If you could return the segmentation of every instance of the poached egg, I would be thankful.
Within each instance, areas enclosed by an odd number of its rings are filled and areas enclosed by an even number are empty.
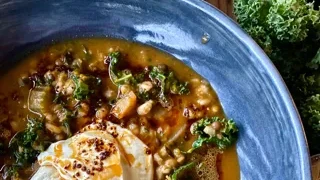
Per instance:
[[[153,179],[153,162],[152,155],[148,147],[137,137],[128,130],[110,122],[102,122],[91,124],[83,128],[79,133],[68,139],[51,144],[49,148],[38,156],[38,160],[40,167],[37,172],[33,175],[32,180],[66,179],[82,179],[105,180],[149,180]]]

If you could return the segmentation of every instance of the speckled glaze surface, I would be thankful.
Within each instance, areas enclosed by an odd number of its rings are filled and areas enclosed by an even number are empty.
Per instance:
[[[241,179],[264,180],[307,180],[311,179],[310,164],[308,149],[300,120],[290,96],[280,76],[270,61],[259,47],[231,20],[205,2],[194,0],[118,0],[111,1],[87,0],[14,0],[10,1],[0,0],[0,62],[2,70],[6,69],[16,63],[16,59],[26,54],[16,52],[20,50],[26,51],[39,48],[44,44],[69,38],[96,36],[121,38],[150,45],[167,52],[173,55],[184,62],[210,81],[221,101],[227,116],[234,118],[240,128],[240,136],[237,146],[241,172]],[[205,44],[201,44],[201,38],[205,32],[210,35],[210,40]]]

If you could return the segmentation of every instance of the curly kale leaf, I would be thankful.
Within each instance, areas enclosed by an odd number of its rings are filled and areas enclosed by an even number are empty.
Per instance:
[[[267,52],[268,51],[265,50],[270,49],[271,52],[272,45],[272,41],[270,36],[269,35],[269,31],[268,26],[266,21],[269,9],[271,5],[270,1],[260,0],[236,0],[234,3],[234,10],[237,17],[237,21],[246,32],[250,34],[259,45]]]
[[[188,82],[181,82],[177,79],[172,71],[170,72],[169,73],[166,82],[166,88],[169,89],[171,94],[176,94],[180,95],[189,94],[190,92],[189,88],[188,87]]]
[[[81,75],[71,74],[71,78],[73,81],[76,87],[73,93],[73,97],[78,100],[83,100],[88,99],[91,94],[95,93],[99,86],[101,85],[102,81],[100,78],[89,75],[79,74]]]
[[[320,137],[320,74],[318,70],[318,66],[320,62],[320,47],[316,55],[308,65],[310,67],[309,71],[301,75],[299,81],[299,85],[297,82],[300,91],[303,95],[298,100],[299,109],[303,122],[310,147],[311,154],[320,153],[320,147],[318,144]]]
[[[117,66],[119,62],[120,56],[120,52],[111,52],[110,54],[109,52],[108,59],[110,60],[109,69],[109,73],[111,80],[115,80],[118,79],[117,73],[118,69],[117,71]]]
[[[308,63],[309,68],[311,68],[317,70],[318,70],[320,63],[320,48],[319,48],[316,54],[309,64]]]
[[[44,123],[38,120],[34,119],[28,119],[27,128],[23,131],[18,133],[14,136],[10,142],[9,147],[9,148],[13,150],[13,153],[17,164],[22,166],[28,164],[33,163],[40,152],[44,150],[47,146],[48,145],[45,141]]]
[[[237,17],[237,20],[241,26],[243,28],[264,48],[269,46],[271,42],[269,41],[278,40],[284,42],[300,42],[306,39],[309,33],[313,29],[319,30],[320,20],[320,16],[319,11],[314,10],[313,3],[306,3],[305,0],[291,0],[287,1],[283,0],[236,0],[234,4],[235,8],[235,13]]]
[[[170,70],[164,65],[157,65],[159,66],[155,66],[151,67],[151,71],[149,72],[149,76],[151,80],[160,90],[158,94],[159,102],[163,105],[161,106],[169,108],[172,104],[170,97],[169,98],[170,94],[176,95],[180,95],[189,94],[190,91],[188,87],[188,83],[179,81],[174,74],[174,72]]]
[[[191,151],[192,151],[200,147],[204,144],[212,144],[216,146],[221,150],[225,149],[230,146],[235,142],[236,142],[238,133],[238,129],[234,121],[232,120],[228,120],[224,118],[222,119],[218,117],[214,117],[210,118],[204,118],[193,124],[192,133],[198,135],[198,139],[193,143]],[[205,127],[210,126],[215,122],[219,123],[221,127],[214,135],[210,135],[205,132]]]
[[[137,94],[138,98],[141,102],[145,102],[151,99],[152,95],[151,93],[144,91],[139,91]]]
[[[318,132],[314,130],[318,123],[314,118],[315,111],[309,109],[318,110],[314,105],[315,99],[320,92],[320,78],[319,74],[320,52],[319,48],[320,40],[320,13],[319,8],[315,6],[310,0],[307,2],[304,0],[235,0],[235,14],[240,25],[264,50],[279,70],[288,87],[299,110],[304,123],[308,140],[310,147],[311,154],[320,153],[320,146],[318,145],[315,133]],[[316,6],[319,6],[319,1],[317,1]]]
[[[234,5],[234,9],[237,20],[241,27],[260,45],[273,61],[281,62],[283,61],[300,62],[308,57],[306,54],[314,52],[314,48],[318,48],[316,44],[319,44],[320,32],[320,11],[314,10],[313,3],[307,3],[303,0],[292,0],[288,1],[280,0],[235,0]],[[280,69],[286,68],[289,64],[284,64]],[[297,63],[291,64],[289,63],[290,68]]]
[[[109,67],[109,73],[111,81],[116,85],[129,84],[137,84],[140,80],[141,82],[141,74],[135,75],[133,75],[131,71],[127,69],[123,70],[119,70],[119,66],[122,60],[121,57],[121,53],[117,51],[115,52],[113,52],[109,53],[108,58],[110,62]]]
[[[177,79],[173,71],[169,70],[166,68],[161,67],[162,65],[160,66],[156,66],[152,67],[152,69],[149,74],[149,78],[150,77],[152,81],[159,85],[161,88],[162,93],[168,93],[180,95],[189,94],[190,91],[188,87],[188,83],[186,82],[182,82]]]
[[[76,86],[74,91],[73,93],[73,97],[78,100],[83,100],[88,98],[89,97],[90,89],[89,91],[89,86],[85,83],[84,82],[81,78],[73,74],[72,76],[71,74],[71,77],[75,85]]]
[[[3,173],[2,172],[2,177],[4,180],[9,179],[19,179],[19,172],[18,172],[21,167],[21,166],[16,165],[13,165],[9,166],[4,166],[2,171]]]
[[[172,103],[171,104],[171,100],[168,96],[166,90],[166,80],[167,76],[164,69],[159,66],[160,67],[154,66],[156,67],[152,67],[152,69],[149,74],[150,79],[154,82],[153,83],[157,85],[160,89],[158,97],[159,97],[159,102],[165,107],[170,107]]]
[[[316,94],[311,96],[300,106],[300,110],[302,118],[303,118],[307,136],[310,144],[314,146],[310,147],[311,152],[320,152],[320,146],[315,145],[319,143],[320,135],[320,94]]]
[[[298,42],[302,41],[307,38],[310,28],[318,28],[320,17],[319,11],[315,11],[312,3],[306,3],[305,0],[292,0],[288,1],[280,0],[271,0],[272,4],[269,10],[269,14],[267,16],[267,22],[274,36],[279,40],[293,42]]]

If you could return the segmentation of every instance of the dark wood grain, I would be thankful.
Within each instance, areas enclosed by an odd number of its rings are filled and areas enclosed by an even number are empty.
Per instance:
[[[218,8],[226,14],[231,17],[234,18],[233,11],[233,0],[205,0],[209,3]]]

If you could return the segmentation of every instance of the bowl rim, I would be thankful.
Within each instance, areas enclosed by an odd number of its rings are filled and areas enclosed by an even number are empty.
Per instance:
[[[262,65],[267,71],[271,77],[275,84],[275,86],[279,92],[283,100],[286,105],[286,109],[288,110],[289,116],[295,128],[294,128],[296,136],[300,154],[301,170],[305,175],[303,178],[311,177],[311,165],[309,148],[305,132],[302,121],[297,108],[289,91],[280,73],[272,62],[269,58],[256,42],[243,30],[235,21],[225,14],[220,10],[209,3],[203,0],[198,1],[186,0],[181,0],[186,3],[200,10],[213,18],[218,20],[217,22],[220,26],[224,27],[237,38],[242,43],[247,46],[248,50],[252,53],[253,56],[257,57],[260,61]]]

